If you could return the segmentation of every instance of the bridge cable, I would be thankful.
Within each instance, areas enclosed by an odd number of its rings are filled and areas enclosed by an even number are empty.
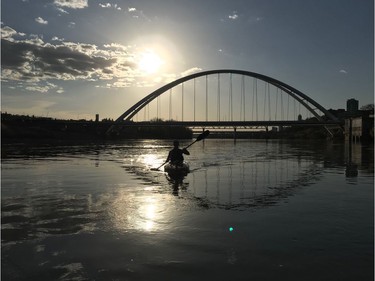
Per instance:
[[[230,81],[229,98],[229,116],[227,117],[230,117],[230,121],[233,121],[233,106],[232,102],[233,104],[232,93],[232,73],[230,73]]]
[[[270,89],[270,85],[268,82],[267,84],[268,100],[268,105],[269,117],[269,121],[271,121],[271,102]]]
[[[184,83],[181,83],[182,99],[182,109],[181,118],[182,120],[180,121],[184,121]]]
[[[288,95],[287,98],[287,120],[289,120],[289,108],[290,102],[289,101],[290,95]]]
[[[275,122],[277,120],[277,116],[278,104],[278,91],[276,91],[276,101],[275,116]]]
[[[256,106],[256,121],[258,121],[258,93],[257,89],[258,90],[257,84],[257,80],[255,77],[255,88],[256,100],[255,104]]]
[[[160,96],[158,96],[156,100],[156,119],[159,119],[159,112],[160,100]]]
[[[263,118],[264,122],[266,119],[266,110],[267,94],[267,84],[265,81],[264,94],[264,105]]]
[[[172,87],[169,91],[169,120],[172,120]]]
[[[243,83],[242,79],[243,75],[241,75],[241,93],[240,108],[240,119],[242,122],[242,116],[243,100],[243,92],[242,94],[243,89],[243,85],[242,81]]]
[[[281,120],[284,120],[284,110],[283,99],[283,95],[281,89],[277,88],[277,89],[280,93],[281,101]]]
[[[241,78],[242,79],[241,82],[241,97],[240,114],[240,120],[242,116],[243,116],[242,120],[245,121],[245,84],[244,75],[242,75]]]
[[[253,78],[253,91],[252,104],[252,109],[251,107],[252,114],[251,112],[252,121],[254,121],[254,115],[255,99],[255,78]]]
[[[195,77],[193,82],[194,90],[194,115],[193,113],[194,117],[194,121],[196,121],[196,80]]]
[[[206,116],[206,121],[208,121],[208,75],[206,75],[206,114],[205,112]]]
[[[169,94],[169,120],[172,120],[172,89],[171,87]]]
[[[147,121],[146,109],[144,106],[143,110],[144,116],[143,120],[146,121]]]
[[[218,73],[218,79],[217,92],[218,90],[217,95],[217,120],[220,121],[220,73]]]

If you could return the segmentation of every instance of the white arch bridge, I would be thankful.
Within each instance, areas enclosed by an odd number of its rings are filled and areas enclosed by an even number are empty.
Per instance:
[[[257,73],[241,70],[221,69],[199,72],[180,78],[161,87],[137,102],[117,118],[114,125],[139,126],[162,125],[213,128],[255,128],[273,126],[323,126],[327,128],[331,126],[341,126],[340,121],[315,100],[289,85],[273,78]]]

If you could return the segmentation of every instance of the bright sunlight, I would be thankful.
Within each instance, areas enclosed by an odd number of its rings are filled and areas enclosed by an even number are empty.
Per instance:
[[[159,70],[160,68],[164,63],[162,59],[155,53],[151,51],[150,51],[142,53],[138,65],[139,70],[144,73],[148,74],[152,74]]]

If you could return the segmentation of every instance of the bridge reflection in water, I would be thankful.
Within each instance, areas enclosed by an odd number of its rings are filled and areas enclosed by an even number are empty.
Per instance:
[[[319,180],[319,175],[323,169],[323,165],[315,160],[301,159],[264,159],[264,157],[256,157],[251,161],[238,163],[234,165],[230,163],[223,165],[212,165],[204,166],[192,172],[184,180],[178,179],[174,182],[170,180],[176,196],[176,185],[179,185],[180,191],[179,195],[188,197],[194,199],[200,207],[209,208],[238,209],[263,207],[276,204],[290,197],[302,187],[313,183]]]

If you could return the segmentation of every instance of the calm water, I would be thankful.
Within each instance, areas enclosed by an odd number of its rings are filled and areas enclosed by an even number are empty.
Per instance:
[[[172,179],[163,173],[149,170],[162,164],[170,147],[170,141],[130,141],[114,144],[48,147],[3,146],[1,203],[2,215],[2,280],[331,280],[373,280],[374,244],[374,185],[373,146],[354,145],[351,149],[343,144],[333,144],[328,142],[310,143],[253,140],[241,141],[209,139],[195,144],[189,149],[191,155],[186,157],[192,171],[184,179]],[[347,164],[359,172],[356,177],[346,177]]]

